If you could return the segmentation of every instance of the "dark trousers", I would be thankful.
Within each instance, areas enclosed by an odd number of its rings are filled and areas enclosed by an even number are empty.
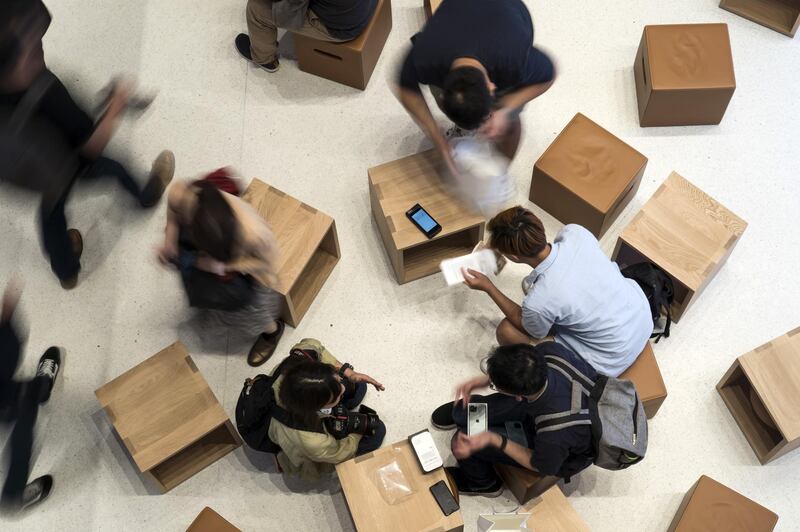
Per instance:
[[[23,492],[28,482],[33,441],[33,434],[38,412],[39,406],[45,397],[50,384],[48,379],[44,377],[38,377],[28,382],[8,381],[1,384],[2,388],[0,395],[0,422],[7,423],[15,423],[12,432],[9,445],[10,451],[8,474],[2,493],[2,505],[16,506],[20,504]]]
[[[499,463],[521,467],[517,462],[495,447],[489,447],[457,462],[469,485],[476,488],[483,488],[491,485],[500,480],[494,469],[494,464]],[[513,421],[522,422],[526,416],[525,403],[507,395],[497,393],[486,396],[475,395],[470,398],[470,402],[487,404],[488,419],[487,427],[493,432],[506,435],[505,423]],[[462,406],[455,406],[453,413],[453,419],[461,431],[466,433],[468,415],[466,409]]]
[[[50,260],[52,269],[59,278],[63,280],[71,278],[79,272],[80,266],[79,258],[74,253],[69,239],[67,235],[68,224],[65,216],[65,205],[72,187],[77,179],[94,179],[102,177],[113,177],[132,195],[139,200],[143,191],[123,165],[111,159],[101,156],[97,160],[85,163],[76,175],[72,183],[52,208],[40,208],[40,218],[43,246]]]
[[[358,445],[356,454],[357,456],[377,450],[381,445],[386,433],[386,428],[383,422],[379,420],[375,428],[375,433],[372,435],[363,435]],[[358,383],[351,389],[347,389],[341,400],[343,405],[349,410],[353,410],[360,405],[366,394],[368,386],[364,383]]]

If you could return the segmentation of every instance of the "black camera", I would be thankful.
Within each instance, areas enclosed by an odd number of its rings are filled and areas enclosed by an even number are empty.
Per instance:
[[[359,434],[369,436],[374,435],[379,422],[379,418],[376,412],[365,405],[361,405],[358,412],[352,412],[347,410],[342,404],[334,406],[331,412],[331,417],[326,418],[326,427],[329,433],[337,439],[342,439],[351,434]]]

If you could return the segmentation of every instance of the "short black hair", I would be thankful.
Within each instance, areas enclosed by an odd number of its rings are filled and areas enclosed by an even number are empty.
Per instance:
[[[15,67],[22,47],[21,40],[26,33],[36,29],[38,23],[45,24],[45,28],[50,24],[50,13],[40,0],[0,0],[0,75],[4,76]]]
[[[533,395],[541,391],[547,381],[547,364],[543,352],[536,347],[528,344],[513,344],[515,345],[500,346],[492,350],[486,361],[486,371],[490,379],[497,389],[508,394],[527,396]]]
[[[211,183],[201,181],[193,185],[199,189],[197,193],[197,205],[191,221],[190,233],[193,244],[200,250],[205,252],[215,259],[222,262],[229,262],[233,257],[233,247],[238,235],[238,223],[232,208],[220,191]]]
[[[485,74],[476,67],[459,67],[451,70],[446,77],[443,84],[443,97],[442,108],[445,113],[457,126],[467,130],[473,130],[479,127],[489,115],[492,107],[492,96],[489,90]]]

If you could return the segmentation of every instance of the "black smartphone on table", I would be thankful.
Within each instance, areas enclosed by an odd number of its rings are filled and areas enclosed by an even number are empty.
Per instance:
[[[419,204],[415,204],[412,208],[407,211],[406,215],[413,224],[418,228],[429,238],[431,238],[440,232],[442,228],[438,222]]]
[[[444,480],[441,480],[429,488],[434,498],[440,507],[444,515],[448,516],[459,509],[459,506],[449,488]]]

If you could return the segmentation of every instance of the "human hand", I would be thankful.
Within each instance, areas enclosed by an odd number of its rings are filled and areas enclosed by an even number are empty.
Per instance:
[[[488,386],[490,381],[488,376],[482,375],[460,384],[456,391],[455,402],[456,405],[462,404],[465,407],[469,401],[473,391],[480,388],[484,388]]]
[[[463,432],[458,431],[452,441],[451,447],[454,456],[458,459],[462,460],[467,458],[491,445],[495,445],[499,436],[493,432],[485,431],[479,434],[473,436],[469,436]]]
[[[174,243],[165,243],[157,249],[157,257],[160,263],[165,266],[171,264],[177,258],[178,254],[178,246]]]
[[[216,260],[209,256],[205,255],[201,255],[196,259],[194,266],[198,269],[221,276],[225,275],[227,271],[226,264]]]
[[[492,281],[487,276],[480,272],[472,269],[466,269],[462,268],[461,271],[464,278],[464,284],[468,286],[471,289],[487,292],[493,285]]]
[[[358,373],[349,369],[345,373],[346,378],[354,383],[360,383],[362,382],[373,385],[377,391],[384,391],[385,387],[380,383],[373,378],[366,374]]]
[[[489,139],[494,140],[504,136],[508,132],[511,121],[509,117],[510,111],[506,108],[502,108],[494,111],[480,128],[480,134]]]
[[[113,85],[109,99],[109,109],[118,112],[124,110],[132,96],[135,90],[135,82],[131,79],[121,77],[115,79],[112,81]]]

